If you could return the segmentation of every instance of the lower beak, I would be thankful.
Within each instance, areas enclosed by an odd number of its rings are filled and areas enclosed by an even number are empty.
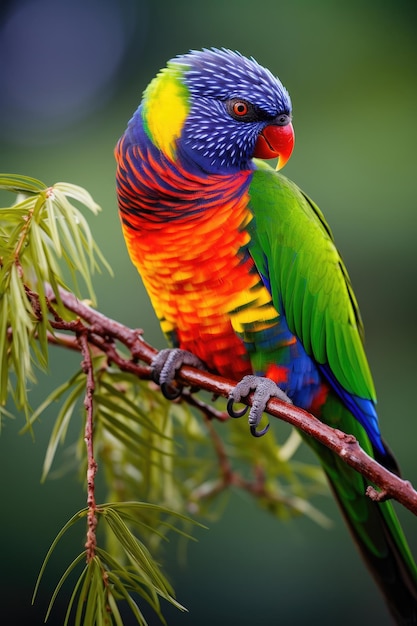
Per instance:
[[[265,127],[258,137],[255,147],[254,157],[268,159],[278,158],[276,170],[282,169],[289,159],[293,151],[295,138],[292,123],[281,126],[272,124]]]

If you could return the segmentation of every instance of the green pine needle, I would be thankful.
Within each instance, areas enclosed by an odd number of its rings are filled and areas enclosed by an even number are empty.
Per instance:
[[[50,283],[59,304],[59,286],[66,286],[81,297],[80,279],[84,282],[88,298],[94,302],[95,297],[91,275],[102,267],[112,272],[94,240],[89,226],[84,214],[86,210],[96,215],[100,209],[88,192],[78,186],[66,183],[58,183],[50,187],[33,178],[11,174],[0,174],[0,189],[7,190],[16,194],[15,203],[0,209],[0,406],[5,405],[10,392],[18,408],[28,412],[27,381],[34,381],[34,362],[39,367],[46,368],[48,361],[47,331],[51,330],[48,320],[48,312],[44,284]],[[37,293],[37,310],[36,315],[26,289],[31,289]],[[15,377],[9,376],[12,370]]]
[[[73,613],[75,626],[98,626],[102,624],[113,624],[119,626],[123,624],[118,605],[120,601],[125,601],[140,626],[146,626],[147,622],[132,594],[142,597],[145,603],[151,606],[162,622],[165,623],[161,610],[160,599],[163,599],[183,611],[187,610],[175,599],[173,589],[149,550],[140,538],[129,527],[127,522],[150,507],[146,503],[126,502],[122,505],[110,503],[98,505],[96,512],[98,519],[105,521],[117,541],[126,560],[120,562],[104,549],[97,546],[95,555],[81,570],[70,597],[64,624],[68,624]],[[48,563],[59,542],[68,530],[78,521],[86,517],[88,509],[83,509],[71,518],[58,534],[48,551],[38,577],[33,597],[33,602],[38,592],[40,583]],[[71,574],[78,569],[87,556],[83,551],[68,565],[57,584],[49,602],[45,622],[49,617],[59,593]],[[151,508],[162,517],[177,517],[177,513],[153,504]],[[187,522],[193,524],[192,520],[187,517]]]

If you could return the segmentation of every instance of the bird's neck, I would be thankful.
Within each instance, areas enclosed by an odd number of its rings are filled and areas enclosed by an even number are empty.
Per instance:
[[[182,159],[172,160],[162,153],[152,142],[141,124],[135,118],[117,145],[115,154],[118,164],[117,177],[120,209],[122,221],[132,228],[145,231],[155,228],[160,230],[163,225],[171,221],[181,222],[199,220],[210,214],[211,219],[219,206],[248,206],[248,190],[252,175],[252,170],[244,170],[240,172],[208,174]]]

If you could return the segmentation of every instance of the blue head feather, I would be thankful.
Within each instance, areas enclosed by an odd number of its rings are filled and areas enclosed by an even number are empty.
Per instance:
[[[174,58],[169,63],[184,66],[183,80],[189,92],[191,107],[178,143],[179,156],[206,171],[236,170],[249,168],[258,135],[269,122],[281,114],[291,115],[291,101],[288,93],[280,81],[267,69],[258,64],[253,58],[246,58],[239,53],[224,49],[203,49]],[[236,98],[244,100],[252,105],[256,113],[256,117],[249,121],[236,120],[228,113],[226,102]]]

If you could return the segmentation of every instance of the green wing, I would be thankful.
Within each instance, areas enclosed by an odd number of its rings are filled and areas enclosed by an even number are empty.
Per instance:
[[[321,364],[328,364],[335,378],[348,392],[364,398],[375,400],[375,390],[363,346],[363,328],[357,304],[345,266],[335,246],[331,232],[319,208],[293,183],[262,162],[255,161],[257,168],[254,172],[250,188],[250,205],[255,217],[250,226],[251,242],[251,253],[259,270],[270,282],[270,288],[274,304],[279,313],[285,315],[290,330],[299,338],[308,354]]]

